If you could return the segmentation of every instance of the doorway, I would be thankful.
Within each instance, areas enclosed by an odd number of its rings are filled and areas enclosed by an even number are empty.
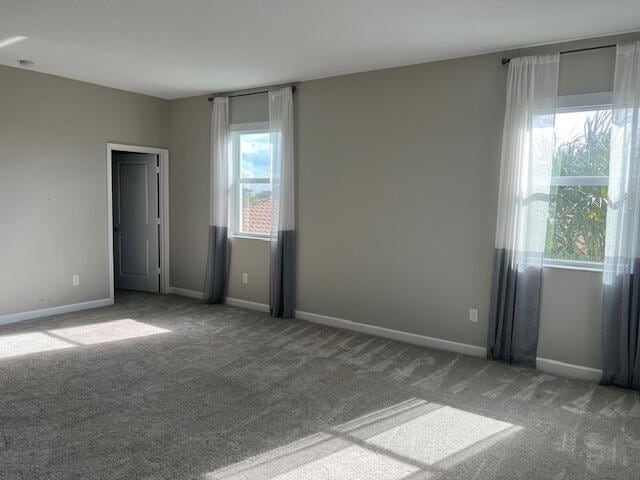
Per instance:
[[[154,293],[167,293],[169,288],[168,150],[117,144],[107,144],[107,150],[109,265],[110,295],[113,302],[115,289],[132,290]]]

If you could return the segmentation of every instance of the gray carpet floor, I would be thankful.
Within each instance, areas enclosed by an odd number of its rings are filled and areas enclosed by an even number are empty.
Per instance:
[[[265,314],[227,306],[209,306],[181,297],[122,293],[114,306],[0,327],[0,479],[274,479],[407,480],[430,479],[640,479],[640,393],[506,366],[474,358],[293,320],[274,319]]]

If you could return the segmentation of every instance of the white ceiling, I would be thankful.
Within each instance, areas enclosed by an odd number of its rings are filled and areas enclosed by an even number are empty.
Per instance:
[[[35,61],[34,70],[169,99],[199,94],[316,78],[463,56],[537,44],[630,31],[640,29],[640,0],[122,0],[0,0],[0,40],[15,35],[28,36],[27,40],[0,49],[0,63],[15,66],[21,58]]]

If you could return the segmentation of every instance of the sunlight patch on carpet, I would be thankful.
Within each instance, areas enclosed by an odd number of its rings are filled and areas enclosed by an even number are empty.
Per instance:
[[[517,426],[481,415],[416,399],[411,399],[388,408],[365,415],[333,428],[328,428],[314,435],[204,475],[205,480],[306,480],[399,480],[411,478],[428,478],[478,453],[521,429]]]
[[[143,337],[171,332],[170,330],[143,323],[130,319],[124,319],[115,321],[50,330],[47,332],[80,345],[90,345],[121,340],[132,338]]]
[[[71,348],[79,346],[93,345],[98,344],[167,333],[172,331],[166,329],[128,319],[122,319],[115,321],[48,330],[15,334],[0,337],[0,359],[10,358],[37,353]]]
[[[58,338],[53,337],[42,332],[30,332],[5,336],[0,338],[0,359],[4,358],[8,358],[40,352],[70,348],[74,347],[75,345]]]

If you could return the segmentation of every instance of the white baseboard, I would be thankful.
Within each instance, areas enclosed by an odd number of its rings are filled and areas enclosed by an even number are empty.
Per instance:
[[[224,303],[233,306],[264,312],[269,312],[270,310],[268,305],[260,303],[225,296]],[[191,298],[203,299],[204,293],[200,291],[185,289],[177,287],[169,287],[169,293],[183,296]]]
[[[338,318],[301,311],[296,311],[296,318],[320,324],[359,332],[412,344],[450,351],[472,356],[484,357],[487,354],[485,348],[468,344],[435,338],[382,327],[352,321]]]
[[[572,364],[562,362],[538,357],[536,360],[536,369],[559,376],[565,376],[590,381],[599,382],[602,376],[602,371],[598,369]]]
[[[399,341],[412,344],[450,351],[467,355],[483,357],[486,355],[486,349],[482,347],[446,340],[406,332],[352,321],[303,311],[296,310],[295,315],[297,319],[305,320],[314,323],[358,332]],[[270,312],[269,305],[227,297],[225,303],[235,306],[265,312]]]
[[[269,305],[264,304],[256,302],[248,301],[230,297],[226,297],[224,301],[226,304],[238,307],[245,308],[262,312],[270,312]]]
[[[340,328],[421,346],[444,350],[477,357],[486,357],[486,348],[478,346],[416,334],[352,321],[298,310],[295,314],[296,318],[323,325]],[[539,357],[536,360],[536,368],[541,371],[555,375],[575,378],[590,381],[599,381],[601,377],[601,370]],[[269,306],[265,304],[227,297],[224,302],[229,305],[265,312],[269,312]],[[202,298],[202,292],[191,291],[172,287],[171,292],[177,294],[195,298]]]
[[[112,305],[113,301],[109,298],[108,298],[85,302],[58,306],[18,313],[4,315],[0,316],[0,325],[2,325],[19,322],[32,319],[84,310]]]
[[[477,357],[486,357],[486,349],[483,347],[431,337],[401,331],[303,311],[296,311],[296,318],[323,325],[340,328],[412,344],[434,348]],[[102,307],[113,304],[113,300],[106,298],[91,301],[10,314],[0,316],[0,326],[32,319]],[[601,370],[539,357],[535,360],[537,369],[554,375],[571,377],[589,381],[599,381],[602,374]],[[264,312],[269,312],[269,306],[261,303],[248,301],[230,297],[225,297],[225,303],[234,306]],[[190,298],[203,299],[203,292],[174,287],[170,287],[168,292]]]
[[[173,294],[179,295],[191,298],[203,299],[203,292],[186,289],[175,287],[169,287],[168,292],[168,293]]]
[[[296,318],[316,323],[355,331],[417,345],[478,357],[486,358],[486,348],[478,346],[410,333],[402,331],[364,324],[343,319],[301,311],[296,311]],[[598,382],[602,374],[601,370],[539,357],[536,360],[536,368],[541,371],[555,375],[575,378],[585,380]]]

